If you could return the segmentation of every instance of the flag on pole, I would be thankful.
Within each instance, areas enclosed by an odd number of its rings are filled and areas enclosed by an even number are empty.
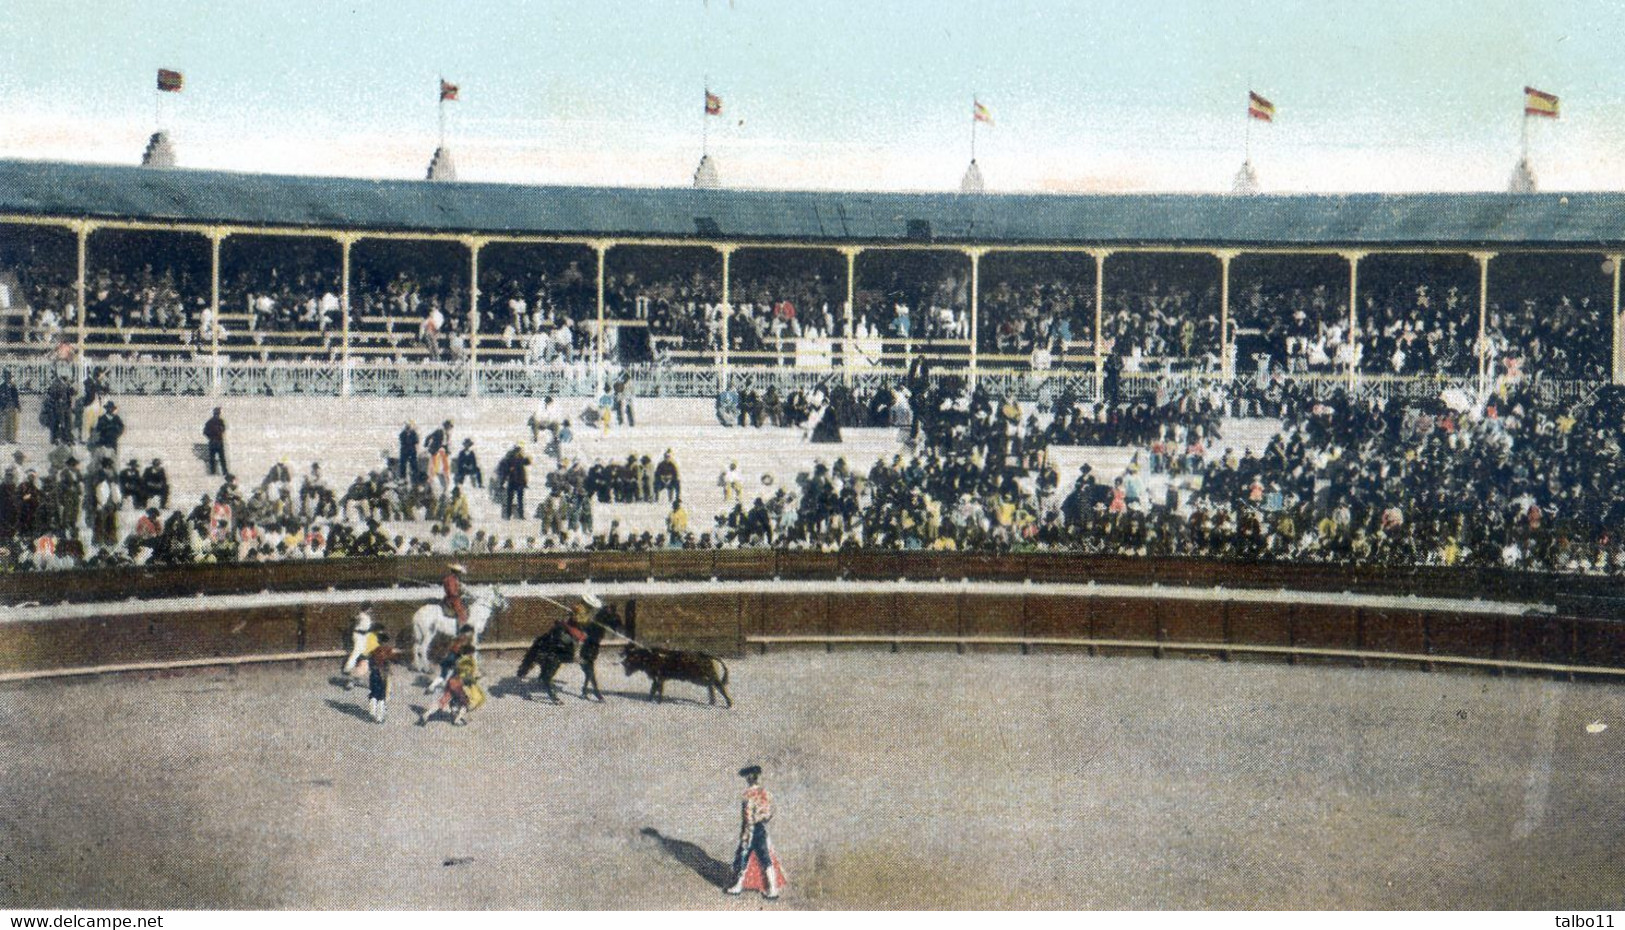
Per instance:
[[[459,87],[441,78],[440,83],[439,97],[440,101],[458,101]]]
[[[718,116],[722,114],[723,108],[722,99],[707,89],[705,95],[704,111],[707,116]]]
[[[161,68],[157,72],[156,87],[159,92],[181,92],[184,85],[184,76],[182,72]]]
[[[1559,98],[1555,95],[1551,94],[1526,86],[1524,90],[1525,97],[1524,112],[1525,116],[1535,116],[1554,119],[1559,117]]]
[[[989,108],[979,102],[973,100],[973,122],[983,122],[991,125],[994,121],[993,117]]]
[[[1266,122],[1272,122],[1275,114],[1275,107],[1269,100],[1250,90],[1248,96],[1248,114],[1250,118]]]

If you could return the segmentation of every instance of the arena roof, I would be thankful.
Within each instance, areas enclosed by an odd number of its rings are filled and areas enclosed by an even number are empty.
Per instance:
[[[1232,196],[1208,194],[980,194],[597,188],[264,175],[139,167],[0,160],[0,215],[116,219],[182,223],[362,230],[680,239],[884,243],[930,240],[949,243],[1315,246],[1602,246],[1625,243],[1625,192],[1581,192],[1536,194],[1456,193]]]

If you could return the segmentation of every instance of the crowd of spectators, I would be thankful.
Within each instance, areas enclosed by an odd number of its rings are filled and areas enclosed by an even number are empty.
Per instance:
[[[489,268],[482,272],[480,314],[483,352],[494,347],[511,358],[518,357],[531,365],[576,361],[588,347],[590,327],[596,324],[594,272],[580,260],[569,260],[560,267],[541,265],[521,270]]]
[[[1271,372],[1278,369],[1293,373],[1326,374],[1347,370],[1355,349],[1349,333],[1346,293],[1334,295],[1326,284],[1272,288],[1257,280],[1232,291],[1232,318],[1234,322],[1238,373]]]
[[[1220,305],[1216,274],[1210,284],[1195,278],[1166,279],[1145,272],[1113,274],[1109,268],[1102,317],[1102,351],[1119,357],[1126,373],[1157,371],[1217,371],[1220,366]]]
[[[648,271],[624,271],[605,278],[605,315],[619,321],[633,321],[646,330],[641,337],[631,336],[626,352],[618,353],[625,361],[648,361],[658,340],[684,351],[704,351],[720,349],[723,330],[720,277],[702,268],[679,269],[658,267]]]
[[[284,460],[248,488],[226,475],[218,491],[172,510],[163,462],[119,464],[117,406],[98,393],[95,406],[70,403],[71,441],[57,444],[44,463],[17,459],[0,480],[0,531],[14,568],[460,552],[766,546],[822,549],[1040,550],[1397,565],[1471,565],[1574,572],[1625,571],[1624,395],[1611,387],[1578,401],[1541,400],[1518,381],[1480,398],[1456,392],[1417,402],[1338,392],[1318,398],[1285,381],[1276,409],[1282,424],[1263,449],[1235,450],[1220,434],[1234,401],[1220,388],[1120,398],[1115,404],[1091,403],[1065,392],[1040,407],[944,376],[835,397],[812,393],[780,404],[770,391],[732,407],[738,425],[794,425],[804,403],[851,425],[892,427],[904,441],[901,452],[874,462],[851,462],[833,445],[791,484],[753,494],[739,469],[686,489],[673,452],[583,463],[572,454],[566,419],[533,424],[544,463],[531,480],[532,457],[516,442],[486,480],[468,439],[459,446],[449,420],[420,441],[414,424],[402,429],[401,446],[341,493],[315,463],[298,473]],[[1133,461],[1118,474],[1058,473],[1053,446],[1126,446]],[[637,503],[669,507],[664,532],[623,530],[614,508]],[[467,498],[478,487],[502,502],[506,521],[477,532]],[[685,494],[721,494],[715,527],[692,527]],[[385,524],[428,521],[427,538],[385,531]],[[527,506],[522,491],[533,483],[543,494]]]
[[[918,256],[913,263],[900,259],[895,266],[875,269],[856,292],[852,337],[856,339],[945,340],[968,340],[970,336],[969,305],[970,274],[968,265]]]
[[[845,286],[843,280],[815,269],[793,268],[788,270],[740,275],[732,282],[730,294],[732,306],[728,332],[730,351],[748,358],[750,353],[782,353],[798,339],[821,340],[845,335]]]
[[[1527,298],[1512,306],[1493,303],[1488,312],[1485,336],[1488,358],[1499,369],[1496,373],[1513,376],[1536,373],[1554,380],[1607,380],[1610,376],[1609,341],[1603,336],[1610,332],[1608,303],[1590,296],[1577,298],[1561,295],[1554,299]]]
[[[982,353],[1031,357],[1036,370],[1045,370],[1075,343],[1089,344],[1093,341],[1094,292],[1092,283],[1059,277],[1054,279],[1027,283],[999,280],[978,297],[978,348]]]
[[[1384,287],[1362,284],[1358,321],[1359,335],[1356,364],[1363,373],[1406,376],[1424,374],[1464,375],[1476,372],[1478,363],[1474,344],[1477,332],[1477,306],[1476,285],[1432,285],[1407,281]]]
[[[1601,380],[1609,375],[1607,282],[1588,257],[1496,258],[1489,308],[1480,341],[1476,264],[1467,258],[1390,256],[1363,262],[1355,328],[1349,326],[1345,270],[1330,259],[1309,275],[1232,270],[1232,359],[1239,374],[1335,374],[1354,366],[1363,374],[1471,376],[1484,364],[1496,375],[1540,374],[1556,380]],[[327,240],[230,238],[223,245],[219,319],[210,312],[206,241],[194,235],[182,247],[161,236],[107,230],[119,240],[92,239],[84,308],[76,306],[71,240],[17,238],[0,244],[4,342],[49,348],[75,340],[82,315],[91,354],[188,359],[213,350],[264,360],[338,358],[344,326],[337,247]],[[902,358],[905,350],[878,341],[937,342],[936,354],[959,355],[970,334],[969,263],[950,253],[898,254],[862,267],[848,324],[843,271],[826,253],[736,259],[727,314],[711,250],[646,250],[612,263],[605,280],[607,357],[625,363],[698,360],[727,346],[740,360],[792,362],[802,341],[828,343],[819,358],[833,365],[839,353]],[[353,355],[397,362],[423,358],[458,363],[472,351],[466,255],[456,246],[370,244],[354,252],[349,326]],[[1100,352],[1117,358],[1124,374],[1221,368],[1218,283],[1207,258],[1108,259]],[[489,358],[525,364],[580,363],[597,345],[594,277],[590,253],[497,253],[494,245],[481,277],[478,335]],[[1000,274],[987,262],[978,299],[978,351],[1049,370],[1070,351],[1094,354],[1094,282],[1077,267],[1016,262]]]

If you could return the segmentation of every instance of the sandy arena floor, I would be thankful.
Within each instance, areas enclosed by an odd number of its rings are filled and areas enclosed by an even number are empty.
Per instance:
[[[0,907],[537,908],[1611,908],[1625,897],[1625,793],[1618,789],[1625,723],[1625,687],[1471,675],[1069,655],[984,655],[797,652],[731,662],[738,707],[711,709],[693,686],[669,685],[684,700],[656,707],[609,662],[600,665],[609,703],[553,706],[500,692],[466,728],[413,725],[421,691],[401,675],[386,726],[363,719],[364,692],[339,689],[327,665],[5,686],[0,693]],[[780,807],[772,831],[792,886],[778,905],[720,894],[736,831],[737,767],[760,762]],[[513,671],[516,656],[490,657],[487,682]]]

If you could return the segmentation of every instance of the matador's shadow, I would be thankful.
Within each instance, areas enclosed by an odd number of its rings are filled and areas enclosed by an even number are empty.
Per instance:
[[[640,834],[658,841],[664,852],[675,860],[691,869],[708,882],[719,889],[727,889],[733,880],[732,865],[713,858],[697,844],[665,836],[651,826],[640,829]]]

